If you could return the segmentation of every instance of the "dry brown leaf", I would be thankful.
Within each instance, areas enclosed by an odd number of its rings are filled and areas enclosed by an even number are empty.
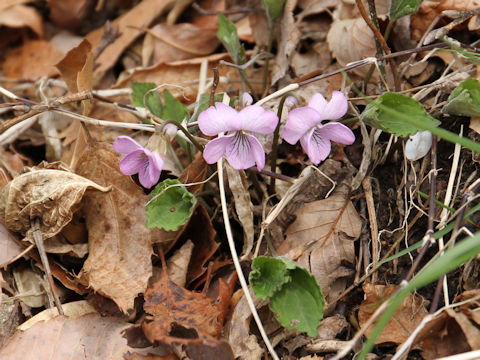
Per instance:
[[[45,239],[58,234],[61,230],[72,218],[74,207],[81,199],[87,189],[91,188],[105,192],[110,188],[101,186],[79,175],[66,171],[50,169],[31,170],[31,171],[18,176],[2,189],[0,196],[0,217],[9,230],[20,233],[28,238],[31,231],[30,221],[39,218],[40,222],[40,231]]]
[[[395,314],[377,338],[375,344],[401,344],[408,338],[428,313],[425,307],[427,303],[424,298],[419,295],[408,294]],[[369,283],[364,283],[363,288],[366,298],[362,303],[359,309],[358,316],[359,323],[362,328],[368,320],[381,304],[391,296],[399,287],[395,285],[376,285]],[[375,323],[367,329],[366,336],[368,337],[374,327]]]
[[[235,210],[242,227],[244,236],[244,242],[241,259],[244,259],[249,256],[253,246],[254,236],[253,211],[253,206],[248,189],[248,184],[245,172],[233,169],[229,164],[226,164],[226,171],[228,179],[228,186],[232,192],[235,206]]]
[[[8,51],[4,56],[6,60],[3,64],[3,69],[5,76],[9,78],[24,79],[35,78],[43,76],[52,76],[58,73],[54,66],[62,58],[63,54],[47,41],[39,40],[34,40],[25,43],[21,46]]]
[[[216,35],[217,29],[200,28],[189,23],[182,23],[172,25],[162,24],[158,24],[150,30],[153,34],[147,33],[144,40],[143,59],[143,64],[149,64],[151,55],[153,55],[153,64],[180,60],[209,55],[218,47],[220,43]]]
[[[93,89],[92,88],[93,78],[92,79],[94,58],[91,45],[85,38],[79,45],[71,49],[65,56],[56,66],[61,73],[71,92],[74,93]],[[91,107],[91,100],[82,100],[82,115],[88,115]]]
[[[277,249],[277,253],[296,261],[310,271],[316,278],[327,301],[332,300],[346,288],[347,278],[353,275],[354,271],[355,256],[354,241],[360,236],[362,223],[360,217],[348,197],[347,192],[343,186],[328,198],[308,203],[295,212],[297,219],[286,230],[286,239]],[[345,264],[353,264],[350,268]]]
[[[177,232],[167,232],[156,229],[147,229],[145,207],[147,198],[142,189],[133,182],[130,177],[122,174],[118,166],[119,156],[110,144],[97,143],[94,147],[90,147],[80,160],[77,172],[100,183],[112,185],[112,191],[103,194],[95,193],[87,194],[84,200],[84,209],[89,239],[89,256],[85,262],[80,276],[90,287],[115,301],[123,313],[132,308],[135,297],[146,290],[148,280],[152,273],[151,259],[153,242],[161,242],[166,250],[170,247],[178,236]]]
[[[351,62],[362,60],[362,59],[375,56],[376,51],[376,47],[373,33],[362,18],[341,20],[336,19],[332,24],[327,36],[327,41],[333,55],[342,66],[344,66]],[[368,65],[351,70],[356,74],[361,76],[365,76],[369,69]]]
[[[200,293],[191,292],[177,286],[169,280],[166,274],[162,273],[161,277],[146,291],[144,308],[146,312],[154,316],[147,318],[142,325],[145,335],[151,342],[158,341],[171,345],[180,344],[189,358],[194,359],[205,359],[234,360],[232,351],[228,343],[216,339],[221,333],[226,308],[222,302],[229,300],[230,296],[221,296],[218,304],[215,299],[211,299]]]
[[[277,25],[280,30],[279,30],[278,46],[277,44],[278,49],[274,64],[272,67],[271,83],[272,85],[284,77],[288,70],[291,58],[298,44],[301,35],[294,18],[293,13],[297,3],[297,0],[286,0],[282,18],[279,20]]]
[[[2,1],[0,4],[0,12],[12,6],[28,3],[33,1],[31,0],[2,0]]]
[[[210,77],[213,73],[213,68],[218,68],[219,76],[228,79],[228,82],[220,81],[217,92],[237,89],[238,90],[242,88],[240,79],[237,70],[226,66],[219,66],[219,61],[224,60],[231,61],[230,56],[224,52],[220,54],[215,54],[205,57],[177,61],[169,63],[156,65],[151,67],[134,69],[123,73],[114,87],[121,88],[129,87],[131,82],[153,82],[157,84],[177,84],[182,86],[182,88],[172,87],[168,89],[174,96],[185,102],[191,103],[195,101],[198,90],[198,81],[201,63],[205,60],[208,60],[208,68],[207,73]],[[256,92],[261,91],[261,80],[255,81],[262,78],[263,69],[259,68],[253,69],[250,67],[246,70],[248,79],[253,79],[251,83]],[[247,56],[252,55],[248,51]]]
[[[4,26],[12,28],[18,28],[29,27],[39,38],[43,37],[43,25],[42,18],[38,12],[32,7],[18,4],[7,8],[0,9],[0,26]],[[0,7],[3,7],[3,3],[1,6]]]
[[[0,223],[0,268],[5,267],[17,256],[23,251],[23,248],[18,245],[12,236],[7,229],[4,224]]]
[[[40,273],[35,271],[31,268],[22,264],[23,265],[13,270],[13,277],[15,282],[17,293],[21,301],[30,307],[37,308],[47,306],[48,302],[48,298],[45,290],[47,286],[46,280]]]
[[[455,10],[459,11],[474,10],[480,6],[480,2],[477,0],[424,0],[420,6],[418,11],[415,14],[411,15],[411,21],[412,37],[415,41],[421,39],[425,32],[429,27],[433,20],[445,10]],[[445,25],[445,23],[440,23],[440,25]]]
[[[63,360],[67,359],[74,360],[122,360],[127,352],[133,353],[166,355],[165,351],[160,352],[150,347],[138,350],[129,345],[124,332],[133,326],[120,318],[108,317],[103,317],[92,309],[76,306],[73,311],[67,310],[68,306],[64,305],[64,309],[67,314],[65,317],[48,315],[42,320],[32,325],[23,331],[17,331],[0,350],[0,359],[5,360],[27,359],[44,360]]]
[[[181,287],[185,287],[188,267],[191,258],[194,245],[191,240],[187,240],[186,244],[183,244],[181,248],[175,251],[169,258],[167,262],[167,271],[168,277],[172,282]]]
[[[58,26],[62,28],[75,29],[73,28],[77,27],[87,14],[88,9],[92,4],[92,0],[48,0],[49,12],[49,16],[50,20]]]
[[[98,66],[95,70],[94,74],[94,78],[100,80],[105,72],[115,65],[121,54],[143,33],[137,28],[147,27],[172,4],[176,0],[144,0],[111,23],[112,27],[118,25],[121,36],[118,38],[104,50],[96,60]],[[90,42],[95,50],[98,47],[104,33],[104,29],[100,28],[93,31],[86,37]]]
[[[200,182],[202,182],[205,180],[208,168],[208,166],[203,157],[203,155],[201,152],[197,152],[194,159],[182,172],[177,179],[183,184],[196,183],[200,183],[202,184],[191,185],[186,187],[189,192],[196,194],[202,191],[204,184]]]
[[[88,254],[88,244],[84,243],[72,244],[67,242],[63,236],[57,235],[49,240],[49,241],[44,243],[45,250],[47,253],[62,254],[68,254],[74,257],[82,258]]]

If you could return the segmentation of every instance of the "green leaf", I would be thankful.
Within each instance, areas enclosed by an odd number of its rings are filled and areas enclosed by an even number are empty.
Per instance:
[[[290,271],[291,281],[283,285],[280,291],[278,291],[271,297],[270,304],[270,309],[277,314],[278,321],[285,327],[289,329],[295,329],[301,332],[306,332],[310,337],[318,337],[318,327],[323,316],[325,301],[320,289],[314,276],[310,274],[303,268],[298,267]]]
[[[181,184],[178,180],[168,179],[157,185],[152,192],[153,200],[146,206],[147,224],[148,229],[156,227],[169,231],[176,231],[181,226],[186,223],[192,214],[196,203],[196,199],[194,195],[187,191],[184,186],[177,186],[171,187],[165,190],[169,186],[177,184]]]
[[[325,301],[315,277],[306,270],[294,262],[288,259],[279,257],[275,258],[269,257],[256,257],[252,265],[252,270],[249,276],[249,282],[257,298],[264,300],[270,297],[270,309],[276,314],[279,321],[284,327],[304,332],[313,337],[317,337],[317,329],[323,316],[323,312]]]
[[[189,112],[186,106],[181,102],[174,97],[168,90],[164,90],[164,108],[162,116],[162,120],[173,120],[180,123],[187,118],[187,122],[189,118]]]
[[[269,21],[270,25],[273,25],[278,18],[282,15],[284,7],[286,1],[284,0],[262,0],[262,2],[264,6],[266,12],[267,18]]]
[[[222,43],[225,47],[235,63],[236,64],[240,65],[245,63],[245,51],[243,47],[240,43],[235,25],[225,17],[222,13],[218,13],[218,19],[219,23],[218,27],[217,36]]]
[[[255,296],[262,300],[266,300],[268,297],[272,297],[276,291],[280,290],[283,285],[291,280],[290,269],[294,269],[298,266],[293,262],[284,258],[276,258],[260,256],[254,259],[249,277],[249,281]]]
[[[132,105],[138,107],[145,107],[154,115],[158,117],[162,117],[163,107],[159,93],[155,91],[150,92],[146,97],[145,94],[156,87],[156,83],[151,83],[131,82],[132,94]]]
[[[477,79],[469,78],[461,83],[450,95],[445,105],[442,109],[442,112],[452,115],[465,116],[480,116],[480,84]]]
[[[375,100],[369,103],[361,115],[361,120],[371,126],[394,134],[401,137],[405,137],[427,129],[423,125],[429,125],[429,127],[437,127],[441,122],[429,116],[421,104],[408,96],[396,93],[387,92]],[[416,126],[410,122],[404,121],[404,116],[408,116],[411,120],[423,124],[420,126]]]
[[[390,21],[394,21],[404,16],[412,14],[418,11],[418,9],[423,0],[392,0],[390,10]]]

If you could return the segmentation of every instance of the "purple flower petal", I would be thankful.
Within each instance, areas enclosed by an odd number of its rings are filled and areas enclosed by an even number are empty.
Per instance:
[[[311,129],[315,126],[320,123],[322,119],[321,114],[311,107],[303,107],[291,110],[288,115],[287,122],[281,134],[283,138],[290,144],[294,144]]]
[[[343,93],[339,91],[333,91],[331,100],[328,103],[325,99],[321,94],[317,93],[313,95],[309,102],[309,107],[312,107],[316,110],[321,114],[322,120],[335,120],[339,119],[344,116],[348,109],[348,103],[347,99]]]
[[[147,150],[146,154],[148,161],[148,165],[140,169],[139,174],[139,180],[142,186],[146,188],[150,188],[156,184],[160,178],[161,170],[163,166],[163,160],[157,153],[153,153]]]
[[[217,102],[214,107],[212,106],[207,109],[201,113],[198,118],[198,124],[201,131],[206,135],[210,136],[214,136],[222,132],[225,132],[233,130],[240,130],[240,123],[238,119],[238,112],[234,109],[222,103]]]
[[[255,136],[248,134],[242,134],[237,132],[234,136],[233,141],[231,141],[226,150],[226,156],[229,163],[232,167],[238,170],[250,168],[256,164],[259,170],[263,169],[265,162],[265,155],[263,147],[259,141]]]
[[[137,173],[144,168],[148,167],[149,162],[144,150],[136,150],[131,152],[123,158],[120,162],[119,166],[122,173],[126,175],[132,175]]]
[[[251,95],[249,93],[245,92],[244,92],[242,96],[242,103],[243,107],[245,107],[251,105],[253,103],[253,99]]]
[[[113,144],[114,149],[119,153],[124,154],[128,154],[137,150],[143,150],[144,148],[137,142],[130,137],[128,136],[124,136],[122,135],[117,138]]]
[[[255,105],[251,105],[246,107],[239,112],[239,117],[241,125],[241,130],[245,130],[266,135],[273,133],[276,127],[278,122],[278,118],[276,114],[270,111],[265,110],[260,106]]]
[[[312,130],[300,139],[302,147],[307,154],[310,160],[314,165],[318,165],[319,163],[327,158],[331,150],[331,145],[329,139],[322,137],[317,128],[313,128]]]
[[[355,137],[352,131],[346,126],[340,123],[336,122],[331,122],[319,127],[318,132],[323,137],[332,141],[343,144],[348,145],[352,144],[355,140]]]
[[[233,140],[234,134],[230,134],[232,135],[228,135],[213,139],[206,145],[203,152],[203,156],[205,160],[208,164],[212,164],[217,162],[223,155],[226,151],[227,148]]]

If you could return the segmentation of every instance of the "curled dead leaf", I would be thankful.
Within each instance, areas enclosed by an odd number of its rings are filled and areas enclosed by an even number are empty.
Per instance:
[[[2,190],[0,194],[0,218],[9,230],[20,233],[28,238],[31,231],[30,220],[40,219],[40,231],[44,238],[49,238],[59,233],[64,226],[72,219],[74,207],[81,199],[87,189],[92,188],[104,192],[111,188],[101,186],[92,181],[73,173],[65,171],[52,169],[41,169],[31,171],[23,174],[10,181]]]

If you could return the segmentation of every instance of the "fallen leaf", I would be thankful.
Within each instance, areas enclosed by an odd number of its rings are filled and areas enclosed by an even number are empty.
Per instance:
[[[23,326],[23,330],[17,330],[14,334],[0,350],[0,359],[5,360],[27,359],[46,360],[62,360],[66,359],[75,360],[123,360],[126,352],[145,354],[153,354],[166,355],[163,349],[159,351],[151,347],[139,350],[129,346],[125,333],[132,325],[119,318],[109,317],[102,317],[84,301],[75,303],[63,305],[66,316],[58,316],[51,312],[47,314],[41,313],[30,319],[35,321],[30,323],[28,327]],[[39,316],[42,320],[36,320]]]
[[[336,19],[332,24],[327,36],[327,41],[333,56],[337,59],[338,63],[342,66],[346,66],[348,63],[361,60],[365,58],[375,56],[376,51],[376,47],[373,33],[362,18],[340,20]],[[367,74],[370,66],[361,66],[352,70],[353,73],[363,77]]]
[[[0,222],[0,268],[5,267],[10,264],[13,259],[20,254],[21,254],[24,249],[18,245],[13,236],[9,232],[5,226]]]
[[[130,177],[122,174],[118,166],[119,156],[110,144],[98,143],[88,149],[80,160],[77,172],[102,184],[108,184],[112,186],[112,191],[104,194],[91,193],[86,196],[83,203],[89,240],[89,255],[80,274],[81,279],[96,291],[114,300],[121,310],[125,312],[133,307],[135,297],[146,290],[148,280],[152,273],[151,257],[152,253],[152,243],[161,242],[166,252],[178,236],[177,232],[167,232],[156,229],[146,229],[146,221],[145,206],[147,198],[142,189],[133,182]]]
[[[0,8],[0,26],[4,26],[12,28],[18,28],[29,27],[39,38],[43,38],[43,25],[42,18],[38,12],[32,7],[19,4],[10,7],[4,8]]]
[[[82,258],[88,254],[88,243],[71,244],[66,241],[62,236],[57,235],[49,240],[49,241],[44,243],[45,250],[47,253],[62,254],[68,254],[75,257]]]
[[[354,274],[355,255],[354,242],[360,236],[362,223],[360,217],[348,197],[348,192],[344,186],[335,191],[329,198],[308,203],[295,212],[296,219],[286,230],[286,239],[277,249],[277,253],[297,262],[311,272],[316,278],[327,301],[336,298],[346,287],[348,277]]]
[[[22,266],[14,269],[13,276],[18,294],[20,300],[30,307],[37,308],[45,306],[48,304],[48,299],[45,288],[47,288],[46,279],[38,272],[36,272],[29,267],[22,263]]]
[[[63,54],[47,41],[39,40],[33,40],[25,43],[19,47],[10,50],[4,55],[5,59],[3,63],[3,72],[6,77],[18,79],[19,78],[24,79],[37,78],[43,76],[53,76],[59,72],[53,66],[62,58]]]
[[[232,192],[236,211],[238,218],[243,230],[244,240],[243,248],[241,258],[242,260],[249,256],[253,247],[254,235],[253,212],[253,205],[251,201],[245,172],[233,169],[230,165],[226,164],[226,171],[228,179],[228,186]]]
[[[112,22],[111,26],[113,27],[118,25],[120,36],[102,52],[96,60],[98,65],[94,72],[94,78],[100,80],[105,72],[115,65],[121,55],[142,33],[138,28],[148,27],[152,21],[161,15],[175,0],[144,0]],[[99,46],[104,32],[103,27],[90,32],[86,37],[95,49]]]
[[[191,185],[187,186],[186,189],[193,194],[197,194],[203,190],[204,185],[203,181],[205,180],[208,168],[208,165],[205,161],[201,152],[197,152],[194,159],[182,172],[177,179],[184,184],[197,183],[201,184]]]
[[[110,189],[99,185],[92,181],[71,172],[52,169],[42,169],[31,171],[18,176],[6,185],[0,193],[0,217],[9,230],[20,233],[28,238],[31,234],[31,225],[29,221],[40,218],[40,231],[45,239],[52,237],[60,232],[63,227],[72,219],[74,207],[81,199],[87,189],[92,188],[104,192]]]
[[[376,344],[400,344],[404,342],[418,326],[422,320],[428,313],[425,307],[426,303],[425,299],[419,295],[408,294],[397,311],[375,341]],[[388,299],[399,287],[395,285],[376,285],[366,282],[363,286],[366,298],[360,306],[358,314],[359,325],[363,327],[368,320],[382,303]],[[373,330],[375,323],[367,329],[366,336],[368,337]]]
[[[145,37],[143,47],[143,63],[148,65],[151,55],[153,55],[153,64],[180,60],[209,55],[219,46],[220,42],[217,37],[215,28],[201,28],[189,23],[182,23],[173,25],[161,24],[155,25]]]
[[[187,240],[187,242],[170,256],[167,262],[167,271],[168,277],[172,282],[181,287],[185,287],[188,265],[191,258],[194,245],[191,240]]]
[[[49,17],[52,22],[58,26],[62,28],[74,29],[80,24],[87,14],[89,8],[92,4],[92,0],[48,0],[49,12]]]

